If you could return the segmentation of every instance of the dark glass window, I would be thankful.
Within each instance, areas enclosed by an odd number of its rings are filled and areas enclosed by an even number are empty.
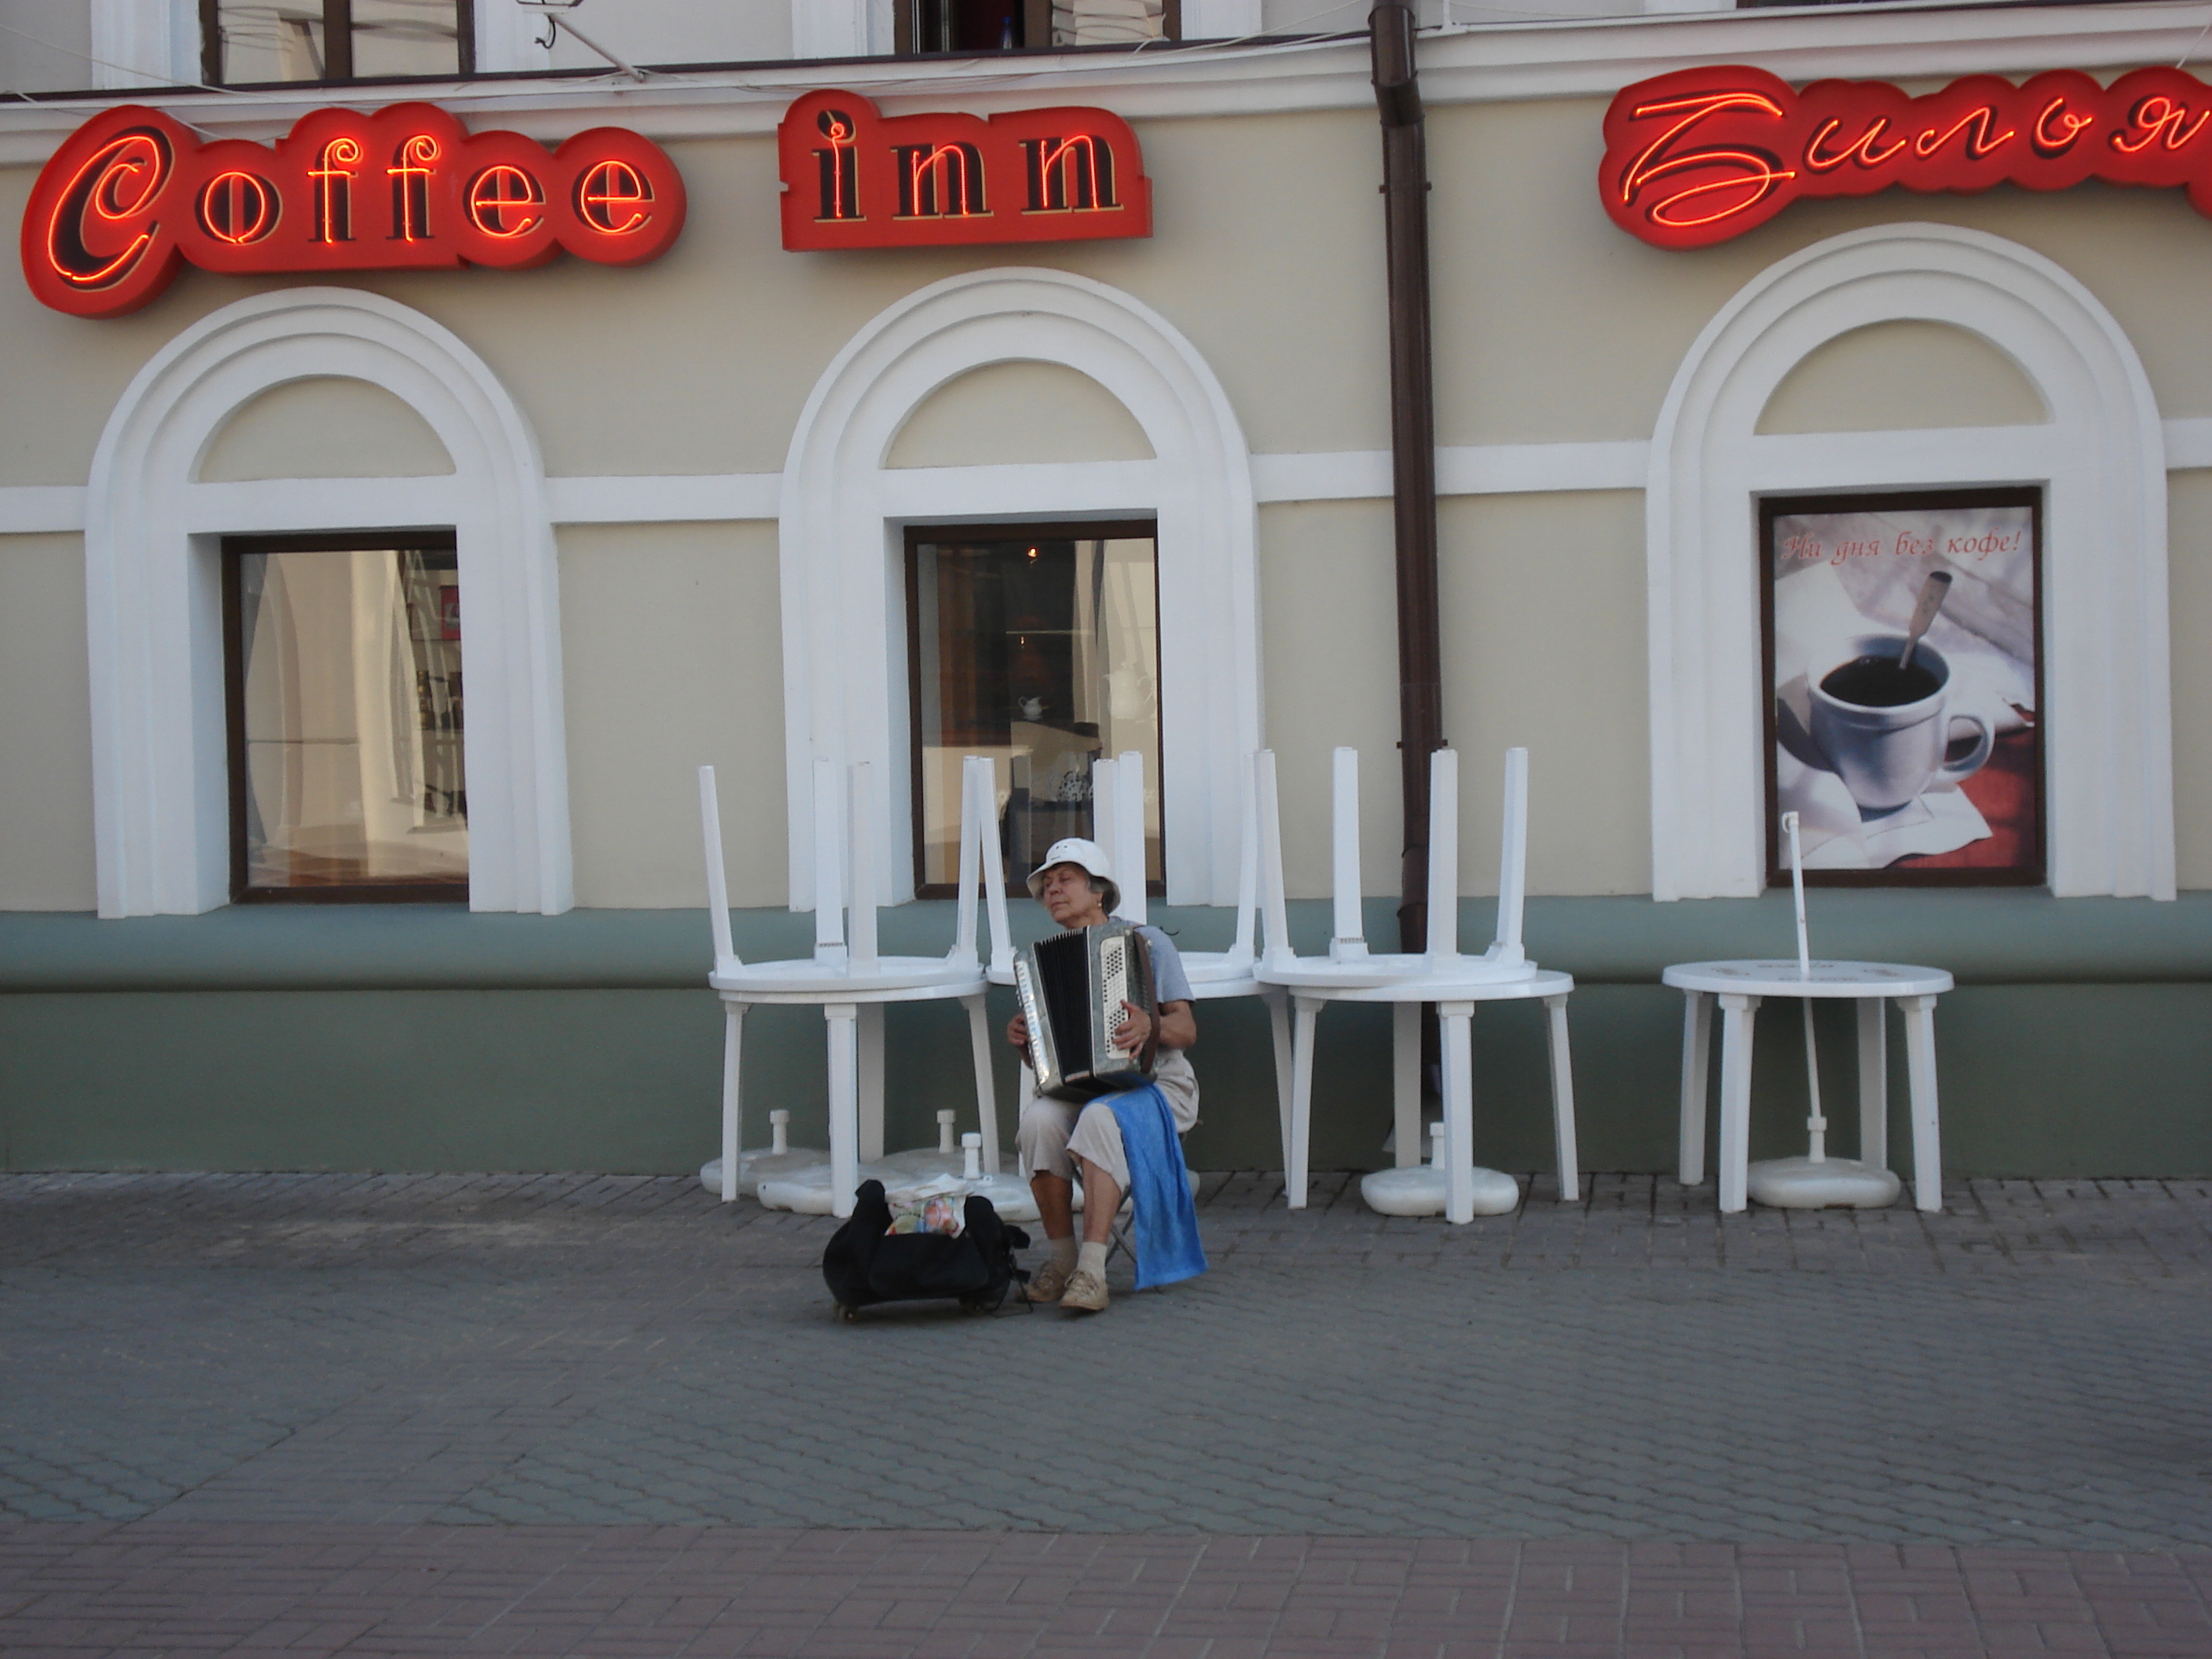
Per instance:
[[[1150,891],[1162,891],[1158,641],[1154,526],[1139,523],[914,528],[908,532],[909,658],[914,719],[916,872],[923,895],[951,894],[957,878],[961,757],[984,753],[998,763],[998,828],[1014,890],[1057,838],[1091,835],[1091,761],[1135,750],[1146,757],[1146,874]]]
[[[231,85],[415,76],[455,76],[473,72],[473,0],[201,0],[204,76],[211,84]]]
[[[223,548],[234,898],[241,901],[466,898],[468,857],[461,624],[458,565],[451,533],[418,532],[340,538],[229,540]]]
[[[896,51],[907,53],[971,53],[1030,47],[1140,44],[1147,40],[1180,38],[1180,0],[896,0]]]

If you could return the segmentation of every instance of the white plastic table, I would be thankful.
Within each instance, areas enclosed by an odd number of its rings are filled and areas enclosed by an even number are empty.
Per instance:
[[[1814,959],[1807,979],[1796,959],[1703,961],[1667,967],[1662,981],[1686,994],[1680,1102],[1680,1180],[1691,1186],[1703,1180],[1707,1070],[1712,1000],[1717,997],[1723,1015],[1720,1146],[1718,1158],[1719,1210],[1740,1212],[1747,1206],[1747,1142],[1754,1015],[1763,998],[1848,1000],[1858,1002],[1860,1160],[1875,1168],[1887,1168],[1887,1059],[1883,1002],[1894,1000],[1904,1013],[1911,1097],[1916,1205],[1923,1212],[1942,1211],[1938,1099],[1932,1017],[1937,997],[1954,988],[1953,975],[1929,966]]]
[[[849,1215],[859,1165],[884,1157],[884,1009],[886,1004],[958,1000],[968,1012],[985,1170],[996,1172],[1000,1152],[986,1005],[987,980],[980,970],[967,977],[905,985],[884,985],[825,975],[818,986],[761,981],[763,975],[712,974],[708,979],[725,1006],[726,1029],[723,1111],[725,1168],[735,1169],[741,1099],[742,1023],[747,1008],[757,1006],[819,1006],[827,1024],[830,1159],[837,1216]],[[726,1177],[726,1199],[735,1196],[735,1178]],[[797,963],[770,965],[790,969],[812,965]]]
[[[1402,1165],[1418,1161],[1420,1136],[1419,1008],[1434,1004],[1440,1024],[1447,1221],[1463,1224],[1474,1218],[1475,1168],[1472,1158],[1472,1016],[1475,1002],[1541,999],[1547,1007],[1556,1139],[1561,1197],[1571,1202],[1579,1193],[1566,1006],[1574,980],[1564,972],[1540,969],[1516,981],[1475,978],[1456,982],[1445,973],[1392,983],[1327,986],[1293,984],[1287,988],[1296,1012],[1285,1191],[1288,1207],[1304,1208],[1307,1194],[1314,1048],[1318,1015],[1329,1002],[1394,1004],[1394,1117],[1399,1161]]]

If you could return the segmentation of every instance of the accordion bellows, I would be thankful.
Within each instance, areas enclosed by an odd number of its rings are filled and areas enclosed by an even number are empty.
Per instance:
[[[1068,1100],[1085,1100],[1145,1084],[1152,1079],[1157,1038],[1133,1054],[1115,1048],[1112,1036],[1127,1024],[1126,1000],[1157,1023],[1158,1007],[1148,947],[1141,935],[1126,923],[1111,921],[1099,927],[1074,930],[1019,948],[1014,958],[1014,988],[1030,1033],[1030,1051],[1037,1095]]]

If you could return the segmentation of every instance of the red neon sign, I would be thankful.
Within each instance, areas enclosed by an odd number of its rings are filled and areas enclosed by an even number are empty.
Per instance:
[[[1897,185],[1923,192],[1976,193],[2003,182],[2051,191],[2096,179],[2113,185],[2188,188],[2192,206],[2212,217],[2212,88],[2176,69],[2139,69],[2104,87],[2081,71],[2049,71],[2018,86],[1994,76],[1972,76],[1919,99],[1885,82],[1823,80],[1798,91],[1761,69],[1724,65],[1679,71],[1630,86],[1615,96],[1605,118],[1600,185],[1606,210],[1620,228],[1653,245],[1676,250],[1707,246],[1754,228],[1797,199],[1867,195]]]
[[[1150,236],[1150,186],[1134,131],[1121,118],[1097,107],[1057,107],[978,117],[954,112],[884,118],[868,99],[844,91],[817,91],[794,101],[778,128],[784,246],[790,251],[1054,241]]]
[[[680,174],[658,146],[625,129],[599,128],[574,136],[555,151],[513,131],[472,132],[437,106],[417,102],[365,113],[329,108],[307,114],[271,147],[233,139],[204,143],[185,126],[155,110],[125,105],[102,112],[77,131],[46,164],[30,195],[21,231],[22,266],[33,293],[49,307],[86,318],[122,315],[154,300],[185,263],[225,273],[538,265],[563,249],[599,264],[636,264],[659,256],[681,232],[687,203]]]

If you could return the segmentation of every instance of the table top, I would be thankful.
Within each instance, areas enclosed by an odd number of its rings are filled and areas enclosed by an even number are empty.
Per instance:
[[[843,1002],[900,1002],[953,999],[981,994],[988,985],[980,968],[962,969],[940,957],[882,957],[866,971],[854,972],[848,964],[823,964],[807,958],[744,963],[732,969],[710,972],[708,983],[726,1001],[753,1004],[816,1006]]]
[[[1565,995],[1575,988],[1572,976],[1562,971],[1538,969],[1532,977],[1514,981],[1483,980],[1455,980],[1446,976],[1417,978],[1370,985],[1329,986],[1295,985],[1286,988],[1292,998],[1334,1002],[1429,1004],[1524,1000]]]
[[[1867,999],[1944,994],[1954,988],[1954,979],[1948,970],[1918,965],[1814,959],[1809,980],[1801,975],[1799,962],[1794,958],[1717,960],[1668,966],[1662,974],[1663,984],[1688,991],[1800,998]]]

